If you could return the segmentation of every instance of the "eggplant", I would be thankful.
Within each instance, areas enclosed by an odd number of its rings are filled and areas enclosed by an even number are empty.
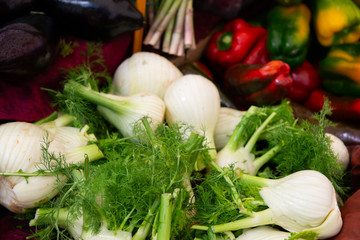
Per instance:
[[[3,24],[10,21],[23,16],[29,14],[32,9],[33,4],[33,0],[0,0],[0,24]]]
[[[37,8],[51,16],[53,18],[62,34],[68,34],[88,40],[107,40],[126,32],[137,30],[143,27],[143,16],[136,8],[132,2],[128,0],[36,0],[35,5]]]
[[[34,13],[16,19],[4,25],[0,28],[0,74],[6,76],[33,75],[42,71],[51,61],[55,54],[59,36],[55,29],[53,20],[47,15],[39,13]]]

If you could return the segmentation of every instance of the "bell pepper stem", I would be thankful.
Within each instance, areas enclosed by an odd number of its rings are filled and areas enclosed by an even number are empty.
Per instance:
[[[233,34],[232,32],[224,32],[219,38],[217,42],[217,46],[220,51],[224,51],[230,49],[231,47],[232,40]]]

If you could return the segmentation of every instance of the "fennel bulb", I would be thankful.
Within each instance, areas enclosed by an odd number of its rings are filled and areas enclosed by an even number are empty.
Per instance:
[[[242,234],[235,239],[237,240],[281,240],[288,239],[291,233],[289,232],[281,231],[277,229],[267,226],[261,226],[256,228],[246,229],[244,230],[243,234]]]
[[[205,136],[209,148],[213,149],[209,151],[215,160],[216,157],[216,149],[214,141],[214,131],[219,114],[220,108],[220,95],[218,90],[214,83],[200,75],[190,74],[182,77],[177,80],[171,85],[170,85],[165,94],[164,99],[166,107],[166,112],[165,116],[167,123],[172,124],[178,122],[185,123],[193,127],[195,131]],[[203,169],[204,165],[199,164],[196,169]]]
[[[237,125],[239,123],[246,112],[231,108],[227,107],[221,107],[220,110],[217,122],[215,127],[214,134],[214,139],[217,150],[219,150],[223,148],[229,140]]]
[[[171,62],[167,59],[159,54],[148,52],[139,52],[132,55],[132,56],[121,63],[116,70],[113,79],[112,86],[113,88],[112,93],[117,95],[126,96],[145,92],[154,94],[162,98],[164,97],[166,90],[175,80],[183,76],[182,72]]]
[[[343,171],[347,171],[346,170],[348,167],[350,161],[350,157],[349,152],[343,141],[334,135],[329,133],[326,133],[326,137],[327,135],[330,139],[330,143],[331,149],[337,157],[337,161],[341,166]]]
[[[97,160],[103,156],[101,152],[95,144],[88,145],[89,139],[85,133],[76,128],[65,126],[58,126],[55,121],[38,125],[32,123],[20,122],[11,122],[0,125],[0,170],[2,173],[0,177],[0,203],[12,212],[21,213],[26,208],[32,208],[39,204],[48,200],[56,195],[58,191],[57,179],[54,175],[46,176],[41,176],[41,174],[34,174],[34,177],[23,177],[21,173],[32,173],[41,169],[47,171],[45,164],[50,164],[50,162],[44,163],[52,153],[56,159],[63,156],[65,162],[60,164],[78,164],[83,163],[87,154],[90,160]]]
[[[256,185],[261,187],[260,194],[268,208],[264,210],[250,213],[249,216],[235,221],[211,226],[214,232],[224,232],[272,224],[277,225],[291,232],[296,232],[311,231],[317,233],[319,239],[325,239],[334,236],[341,230],[342,224],[341,214],[336,199],[336,193],[332,184],[326,176],[317,171],[309,170],[304,170],[289,175],[280,179],[268,179],[239,173],[240,180],[252,185]],[[192,229],[207,230],[207,226],[192,225]]]
[[[164,121],[165,111],[165,105],[162,99],[154,94],[150,93],[140,93],[129,96],[119,96],[111,94],[97,92],[78,83],[70,80],[65,86],[65,91],[71,91],[90,102],[97,104],[97,108],[101,115],[109,122],[118,129],[121,134],[125,137],[133,137],[134,135],[133,128],[135,123],[137,123],[142,117],[148,117],[153,130]]]

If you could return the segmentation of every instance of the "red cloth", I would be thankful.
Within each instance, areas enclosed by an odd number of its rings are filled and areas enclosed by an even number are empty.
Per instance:
[[[359,240],[360,238],[360,230],[359,226],[360,220],[360,190],[359,190],[353,194],[345,203],[341,210],[342,217],[343,221],[343,226],[341,232],[335,237],[331,239],[335,240]]]
[[[47,116],[55,110],[50,107],[51,100],[47,92],[41,89],[46,88],[56,89],[59,86],[63,76],[62,74],[63,70],[73,68],[81,64],[85,61],[85,57],[83,53],[86,52],[87,45],[87,41],[71,37],[64,37],[66,42],[71,41],[76,42],[73,53],[65,58],[56,54],[54,61],[40,74],[33,77],[20,77],[14,81],[0,79],[0,120],[7,121],[35,121]],[[133,37],[133,33],[125,33],[109,41],[102,44],[102,51],[106,67],[111,75],[120,63],[131,54],[129,51]]]

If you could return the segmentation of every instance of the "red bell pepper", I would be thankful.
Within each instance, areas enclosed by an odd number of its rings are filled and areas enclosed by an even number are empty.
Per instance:
[[[224,29],[214,33],[207,46],[206,51],[206,56],[211,67],[217,69],[217,71],[224,71],[232,65],[240,63],[255,64],[264,64],[269,61],[270,57],[266,47],[266,42],[267,32],[265,28],[257,26],[254,26],[242,19],[238,18],[227,23],[224,27]]]
[[[307,108],[315,112],[319,111],[323,108],[324,102],[326,98],[330,101],[330,105],[332,109],[332,113],[331,118],[335,120],[342,121],[356,122],[360,120],[360,98],[340,96],[335,95],[324,91],[325,90],[317,89],[311,93],[309,97],[304,104]]]
[[[235,64],[226,71],[224,79],[224,87],[239,108],[245,108],[251,105],[271,105],[277,103],[284,98],[288,90],[292,84],[292,79],[290,76],[290,68],[288,64],[278,60],[274,60],[262,65],[258,64]]]
[[[290,74],[293,80],[293,84],[292,85],[287,93],[287,97],[295,102],[302,103],[306,101],[312,91],[320,87],[320,79],[318,73],[312,65],[307,61],[305,61],[298,67],[292,70],[291,70]]]

